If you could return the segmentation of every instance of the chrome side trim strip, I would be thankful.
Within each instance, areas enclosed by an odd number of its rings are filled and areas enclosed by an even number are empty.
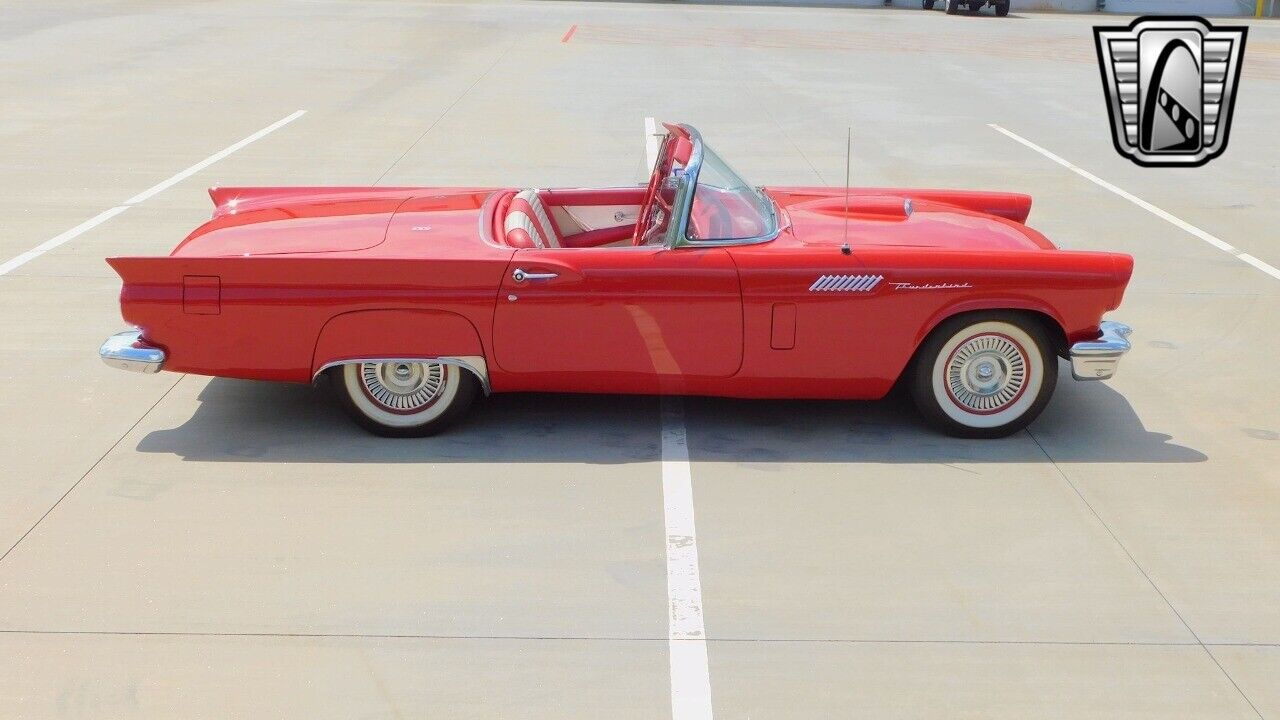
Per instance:
[[[101,346],[99,351],[100,357],[108,366],[118,369],[149,374],[158,372],[162,369],[166,359],[165,350],[147,344],[141,338],[141,330],[135,329],[117,333],[108,338]]]
[[[363,357],[338,360],[327,363],[320,367],[313,375],[313,381],[328,369],[342,365],[365,363],[386,363],[405,362],[409,363],[432,362],[460,367],[473,373],[481,383],[485,396],[491,394],[487,365],[485,358],[481,356],[450,356],[446,357]]]
[[[1133,330],[1120,322],[1105,321],[1100,324],[1101,335],[1097,340],[1079,342],[1072,345],[1069,354],[1072,366],[1072,374],[1075,380],[1104,380],[1113,377],[1122,356],[1130,350],[1131,345],[1127,338]]]

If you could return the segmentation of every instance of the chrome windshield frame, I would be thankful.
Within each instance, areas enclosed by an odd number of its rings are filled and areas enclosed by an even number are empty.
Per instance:
[[[782,227],[774,202],[766,195],[764,196],[773,219],[774,228],[771,233],[749,238],[706,239],[696,239],[688,237],[687,231],[699,174],[703,159],[703,141],[699,132],[690,125],[680,123],[679,127],[688,133],[693,146],[688,163],[680,174],[672,206],[674,215],[678,218],[678,222],[671,223],[667,229],[664,245],[669,249],[676,249],[684,247],[718,247],[759,244],[773,240],[780,234]]]

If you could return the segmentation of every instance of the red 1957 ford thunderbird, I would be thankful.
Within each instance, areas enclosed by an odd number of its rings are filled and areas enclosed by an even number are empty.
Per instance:
[[[946,432],[969,437],[1003,437],[1029,424],[1050,401],[1062,356],[1078,380],[1108,379],[1129,347],[1127,326],[1101,318],[1119,305],[1134,266],[1130,255],[1060,250],[1025,223],[1032,199],[1021,194],[934,190],[749,186],[686,125],[669,125],[647,187],[564,189],[375,187],[213,188],[214,215],[166,256],[109,258],[124,282],[119,301],[131,330],[108,338],[99,354],[111,366],[142,372],[168,371],[304,383],[328,374],[341,404],[357,423],[382,436],[420,436],[436,432],[462,417],[477,393],[532,391],[711,395],[756,398],[877,399],[902,381],[926,419]]]

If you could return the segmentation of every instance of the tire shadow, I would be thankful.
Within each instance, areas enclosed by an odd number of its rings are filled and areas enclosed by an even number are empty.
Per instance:
[[[333,402],[326,387],[212,378],[201,392],[195,413],[180,426],[149,432],[137,445],[138,452],[176,455],[191,461],[218,462],[435,463],[466,462],[499,463],[545,462],[611,464],[660,460],[660,398],[648,396],[549,394],[504,394],[478,400],[466,420],[435,437],[399,440],[371,436],[350,422]],[[700,397],[683,399],[690,456],[692,460],[767,463],[853,463],[1050,462],[1101,463],[1181,463],[1206,461],[1206,454],[1174,443],[1169,435],[1146,429],[1128,401],[1105,383],[1076,383],[1063,371],[1053,400],[1028,432],[999,440],[964,440],[944,436],[922,425],[909,401],[898,395],[876,402],[742,400]]]

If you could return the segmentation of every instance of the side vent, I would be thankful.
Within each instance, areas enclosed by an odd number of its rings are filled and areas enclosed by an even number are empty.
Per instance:
[[[872,290],[884,279],[882,275],[822,275],[810,286],[809,291],[814,292],[868,292]]]
[[[789,350],[794,348],[795,342],[797,307],[795,303],[773,303],[772,310],[771,348],[777,350]]]

